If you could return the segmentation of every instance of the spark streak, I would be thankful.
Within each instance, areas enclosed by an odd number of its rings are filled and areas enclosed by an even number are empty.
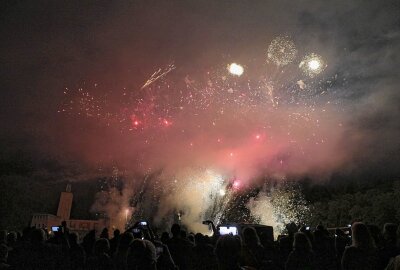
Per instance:
[[[141,88],[142,89],[143,89],[149,86],[161,78],[165,76],[169,73],[176,68],[174,64],[170,63],[166,68],[162,69],[160,68],[151,75],[150,77]]]

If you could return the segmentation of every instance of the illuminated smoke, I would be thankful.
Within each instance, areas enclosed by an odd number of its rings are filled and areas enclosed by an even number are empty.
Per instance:
[[[260,192],[257,197],[252,197],[247,205],[250,211],[251,215],[255,218],[258,223],[271,226],[274,228],[274,234],[275,238],[281,233],[281,229],[283,226],[283,224],[278,222],[276,217],[274,208],[271,202],[271,197],[265,192]]]
[[[95,201],[90,210],[95,213],[99,213],[110,219],[110,225],[115,228],[124,229],[127,222],[130,220],[131,216],[135,209],[130,206],[130,201],[135,192],[136,187],[134,183],[136,181],[127,181],[127,179],[124,179],[123,189],[119,188],[120,181],[122,181],[120,173],[119,174],[118,169],[114,168],[113,175],[111,179],[105,178],[104,183],[102,186],[101,191],[97,192],[95,196]]]
[[[196,232],[202,232],[207,233],[207,227],[202,224],[202,220],[211,219],[217,224],[224,208],[224,204],[229,198],[229,192],[226,191],[226,184],[223,176],[210,169],[194,168],[182,168],[179,173],[173,176],[174,180],[170,184],[165,186],[165,193],[160,202],[160,207],[156,217],[155,224],[161,223],[175,215],[175,222],[180,222],[188,227],[189,230]],[[170,178],[172,175],[165,175],[161,178],[167,177]]]
[[[252,216],[254,216],[257,222],[274,227],[274,231],[275,237],[284,232],[285,226],[286,225],[293,222],[297,225],[303,225],[307,224],[307,220],[309,220],[311,212],[307,202],[304,197],[298,185],[292,183],[282,182],[276,187],[269,190],[263,190],[255,197],[250,199],[249,203],[247,205]]]

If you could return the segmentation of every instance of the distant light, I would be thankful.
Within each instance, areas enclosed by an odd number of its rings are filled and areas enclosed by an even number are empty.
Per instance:
[[[261,138],[261,137],[258,133],[255,137],[257,140]]]
[[[169,126],[173,123],[172,122],[167,120],[168,119],[164,119],[163,122],[164,126]]]
[[[243,74],[244,70],[243,66],[240,65],[235,63],[231,63],[228,67],[229,72],[233,75],[240,76]]]
[[[226,193],[224,189],[220,189],[219,191],[219,195],[222,196],[224,196]]]

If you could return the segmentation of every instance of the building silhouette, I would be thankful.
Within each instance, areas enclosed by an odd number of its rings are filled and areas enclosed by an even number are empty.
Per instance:
[[[71,186],[72,185],[68,184],[65,191],[61,192],[57,212],[57,214],[55,215],[47,213],[35,213],[32,215],[31,226],[37,228],[41,228],[47,230],[50,234],[52,231],[52,227],[60,226],[63,221],[65,221],[70,232],[75,232],[82,236],[91,230],[96,230],[97,234],[104,228],[110,229],[110,220],[107,218],[102,218],[95,220],[86,220],[70,219],[72,205],[73,199],[73,194],[71,191]]]

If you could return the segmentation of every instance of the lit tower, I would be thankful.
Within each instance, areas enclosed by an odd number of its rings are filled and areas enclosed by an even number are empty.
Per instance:
[[[57,212],[57,216],[61,218],[62,221],[65,221],[70,219],[71,207],[72,207],[73,195],[71,192],[71,184],[67,184],[66,190],[65,192],[61,192],[61,194],[60,198]]]

